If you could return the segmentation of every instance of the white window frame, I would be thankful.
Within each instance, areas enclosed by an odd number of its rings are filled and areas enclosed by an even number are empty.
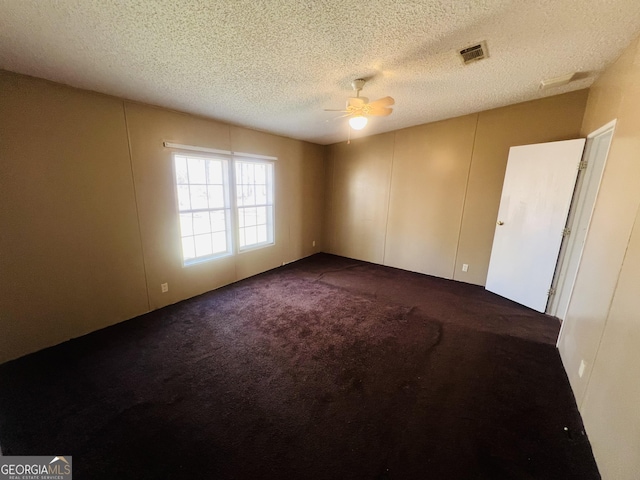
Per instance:
[[[233,216],[232,187],[229,172],[232,166],[228,157],[216,154],[207,154],[176,152],[172,152],[172,158],[177,216],[180,233],[180,244],[183,262],[183,266],[187,266],[205,261],[228,256],[233,254]],[[189,163],[188,159],[199,159],[213,161],[222,161],[222,167],[223,207],[213,207],[209,205],[205,208],[193,208],[190,197],[190,209],[180,209],[180,195],[179,190],[181,186],[189,186],[189,192],[192,186],[201,186],[206,185],[208,191],[210,185],[216,186],[221,184],[207,184],[192,183],[190,177],[187,184],[178,183],[178,177],[177,166],[178,158],[185,158],[187,163],[187,170]],[[187,214],[191,215],[196,214],[219,212],[224,212],[226,250],[209,254],[185,258],[185,252],[183,244],[185,238],[193,237],[195,255],[197,251],[195,241],[199,234],[193,233],[194,227],[192,223],[192,233],[185,236],[182,225],[182,216]],[[221,233],[212,231],[211,222],[209,231],[202,234],[210,234]]]
[[[267,156],[242,153],[164,142],[164,146],[173,150],[171,154],[175,200],[176,216],[180,233],[180,249],[184,267],[268,247],[274,245],[276,241],[275,208],[275,188],[276,158]],[[208,160],[222,160],[226,162],[226,178],[224,178],[225,204],[224,209],[216,208],[180,210],[179,191],[176,157],[196,157]],[[184,259],[183,235],[181,214],[205,211],[211,212],[217,210],[228,210],[230,214],[225,216],[226,222],[227,251],[209,255]],[[254,205],[239,205],[237,176],[235,166],[239,164],[268,165],[266,183],[266,202]],[[240,247],[240,229],[248,226],[241,227],[240,216],[241,209],[248,208],[266,208],[266,220],[267,236],[266,240]]]
[[[234,156],[232,166],[233,166],[234,202],[233,209],[236,221],[234,231],[236,235],[236,244],[240,253],[261,248],[275,244],[275,204],[274,200],[275,192],[275,163],[274,161],[257,158]],[[240,205],[240,192],[239,190],[244,187],[251,187],[255,189],[261,186],[254,177],[253,183],[239,183],[239,181],[246,181],[246,179],[239,179],[237,165],[263,165],[267,167],[265,173],[265,201],[261,203],[255,201],[254,204]],[[246,243],[246,238],[243,234],[243,228],[245,235],[247,229],[255,225],[257,233],[257,228],[264,224],[266,228],[266,237],[263,241],[259,241],[243,245],[243,239]],[[256,224],[247,226],[246,221],[241,218],[241,212],[246,220],[245,211],[256,208]],[[265,223],[257,223],[257,209],[265,208]],[[256,191],[254,190],[253,194],[255,199],[258,196]]]

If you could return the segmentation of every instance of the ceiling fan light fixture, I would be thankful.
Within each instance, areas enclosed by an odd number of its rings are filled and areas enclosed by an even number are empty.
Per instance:
[[[353,130],[362,130],[366,125],[368,121],[368,119],[360,114],[349,119],[349,124]]]

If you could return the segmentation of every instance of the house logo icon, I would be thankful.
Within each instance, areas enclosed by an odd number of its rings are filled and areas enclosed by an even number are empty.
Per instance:
[[[72,456],[65,456],[59,455],[53,456],[0,456],[0,480],[72,480]]]

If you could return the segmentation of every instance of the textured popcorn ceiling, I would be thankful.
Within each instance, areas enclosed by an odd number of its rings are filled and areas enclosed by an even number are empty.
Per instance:
[[[373,134],[587,87],[640,31],[640,0],[429,0],[425,1],[373,0],[349,3],[342,0],[250,0],[218,1],[174,0],[0,0],[0,68],[91,90],[202,115],[235,124],[323,144],[346,140],[347,120],[331,120],[335,115],[322,108],[341,108],[352,93],[349,81],[360,76],[370,79],[362,93],[372,100],[389,95],[397,100],[392,116],[372,119],[361,135]],[[491,58],[464,67],[456,54],[456,50],[486,39]],[[542,91],[537,88],[541,80],[575,72],[582,78],[564,87]]]

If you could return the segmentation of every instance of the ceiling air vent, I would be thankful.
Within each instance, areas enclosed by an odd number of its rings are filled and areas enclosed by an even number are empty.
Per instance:
[[[464,64],[468,64],[488,57],[488,52],[485,40],[475,45],[469,46],[459,51],[461,57]]]
[[[562,86],[567,84],[572,81],[577,74],[577,72],[573,72],[562,76],[549,79],[545,79],[540,82],[539,89],[545,89]]]

